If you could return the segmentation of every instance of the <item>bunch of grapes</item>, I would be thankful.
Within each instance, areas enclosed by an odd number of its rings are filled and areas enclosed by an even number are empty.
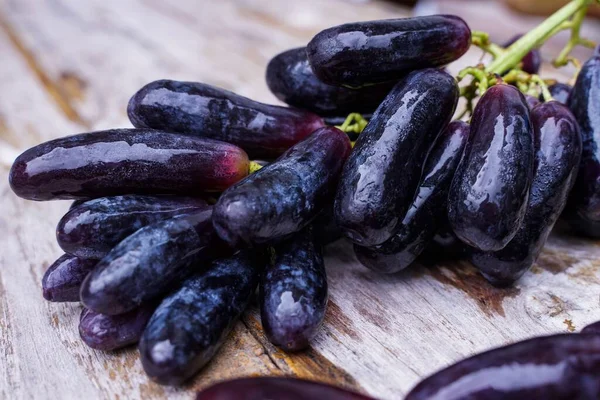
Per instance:
[[[409,267],[428,246],[456,247],[495,285],[511,285],[533,265],[557,219],[562,215],[584,234],[600,238],[600,56],[598,52],[582,66],[574,87],[558,83],[549,86],[537,75],[540,59],[530,33],[501,48],[454,15],[437,16],[352,23],[331,28],[317,34],[306,47],[289,50],[272,59],[267,69],[267,84],[274,94],[293,108],[262,104],[207,84],[161,80],[146,85],[131,97],[127,111],[134,128],[85,133],[53,140],[27,150],[17,158],[10,172],[11,187],[18,196],[32,200],[76,199],[57,227],[57,241],[65,253],[48,269],[42,281],[46,300],[83,302],[79,331],[84,342],[95,349],[112,350],[138,342],[143,368],[152,379],[161,384],[180,385],[194,375],[212,358],[258,289],[262,324],[269,340],[287,352],[305,349],[323,321],[327,304],[327,280],[321,247],[342,237],[352,241],[358,260],[368,268],[390,274]],[[600,367],[600,339],[590,334],[538,339],[467,360],[423,382],[408,399],[444,398],[438,392],[474,394],[453,386],[461,377],[511,361],[557,365],[570,356],[580,368],[548,380],[568,385],[570,394],[591,393],[590,385],[575,393],[571,387]],[[315,398],[308,393],[328,393],[329,398],[364,398],[359,395],[307,383],[273,380],[260,383],[247,380],[211,389],[199,398],[234,398],[232,393],[299,393],[297,398]],[[442,68],[461,57],[473,43],[497,57],[489,66],[468,67],[455,79]],[[466,112],[452,122],[460,96],[468,100]],[[469,85],[459,88],[458,82],[467,75],[475,77]],[[517,368],[511,372],[515,377],[528,375]],[[548,350],[545,357],[538,352],[540,344]],[[513,394],[526,389],[515,383]]]

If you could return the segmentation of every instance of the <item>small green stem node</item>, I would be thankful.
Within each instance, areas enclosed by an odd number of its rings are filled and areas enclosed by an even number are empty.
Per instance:
[[[260,164],[254,161],[250,161],[249,164],[249,174],[255,173],[256,171],[260,170],[263,166]]]

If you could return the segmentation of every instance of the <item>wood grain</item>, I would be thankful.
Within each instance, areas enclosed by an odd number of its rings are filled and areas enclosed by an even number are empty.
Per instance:
[[[44,140],[88,130],[129,126],[125,112],[128,99],[142,85],[154,79],[165,78],[205,81],[266,102],[276,103],[264,84],[264,68],[275,53],[306,43],[319,30],[335,24],[360,19],[387,18],[406,15],[406,10],[382,2],[234,0],[211,1],[108,0],[78,1],[0,0],[0,86],[3,90],[0,99],[0,227],[4,233],[0,249],[0,399],[60,398],[143,399],[192,398],[195,391],[217,380],[246,375],[290,375],[331,382],[387,399],[399,399],[421,378],[446,365],[478,351],[536,335],[577,330],[600,317],[600,243],[571,237],[561,231],[553,235],[535,267],[512,289],[499,290],[487,285],[471,266],[463,262],[444,262],[431,266],[420,265],[393,276],[380,276],[361,267],[353,255],[351,246],[341,240],[325,250],[331,297],[323,329],[307,352],[287,355],[271,345],[264,335],[255,306],[244,316],[214,360],[186,387],[175,389],[152,384],[144,375],[135,348],[108,354],[86,348],[80,341],[76,330],[81,306],[49,303],[42,300],[40,282],[45,269],[61,254],[54,240],[54,226],[69,205],[65,202],[39,203],[22,201],[12,194],[6,179],[9,164],[20,151]],[[450,69],[454,71],[478,61],[481,54],[475,50]]]

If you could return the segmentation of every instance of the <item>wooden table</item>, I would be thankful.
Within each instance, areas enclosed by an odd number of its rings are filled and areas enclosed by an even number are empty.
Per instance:
[[[308,351],[290,356],[274,348],[265,338],[255,308],[247,313],[217,356],[188,386],[181,388],[160,387],[144,376],[135,348],[109,354],[89,349],[80,341],[77,332],[80,304],[50,304],[42,299],[40,284],[45,269],[61,254],[52,234],[56,223],[69,206],[67,202],[38,203],[21,200],[11,193],[6,177],[10,163],[19,152],[42,141],[83,131],[130,126],[125,113],[128,97],[146,82],[161,78],[205,81],[269,103],[276,101],[264,84],[264,69],[271,56],[290,47],[303,45],[319,30],[342,22],[408,15],[406,10],[381,2],[234,0],[205,1],[117,0],[0,0],[0,198],[0,399],[58,398],[63,399],[128,399],[191,398],[196,390],[221,379],[250,375],[291,375],[336,383],[386,399],[399,399],[421,378],[446,365],[475,352],[536,335],[576,330],[600,317],[600,247],[594,242],[555,234],[537,264],[513,289],[501,290],[490,287],[464,262],[447,263],[428,268],[417,266],[396,276],[381,276],[360,267],[347,243],[339,242],[326,249],[331,295],[325,325]],[[477,61],[479,52],[470,52],[464,63]],[[485,28],[484,22],[477,20],[474,28]]]

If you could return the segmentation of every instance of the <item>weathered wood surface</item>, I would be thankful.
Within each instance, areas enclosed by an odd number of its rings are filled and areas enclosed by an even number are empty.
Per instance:
[[[434,267],[417,267],[393,277],[377,275],[358,265],[349,246],[341,241],[326,249],[331,298],[325,325],[308,352],[288,356],[267,343],[255,308],[244,317],[214,361],[188,386],[178,389],[161,387],[148,381],[141,368],[135,349],[108,354],[86,348],[79,340],[77,330],[80,305],[51,304],[42,300],[40,282],[45,269],[61,254],[54,240],[54,226],[69,205],[64,202],[38,203],[24,201],[11,194],[6,177],[9,164],[18,152],[43,140],[87,130],[129,126],[124,109],[130,95],[143,84],[158,78],[201,80],[268,102],[275,102],[264,83],[264,69],[270,57],[280,51],[306,43],[314,33],[330,25],[358,19],[370,19],[406,15],[405,10],[380,2],[236,0],[205,1],[115,0],[75,1],[0,0],[0,211],[0,399],[86,398],[127,399],[192,398],[195,390],[219,379],[248,375],[291,375],[332,382],[388,399],[398,399],[422,377],[450,363],[478,351],[536,335],[574,330],[600,318],[600,246],[592,241],[554,234],[535,268],[513,289],[500,290],[489,287],[466,263],[444,263]],[[480,53],[471,52],[464,63],[476,61]]]

